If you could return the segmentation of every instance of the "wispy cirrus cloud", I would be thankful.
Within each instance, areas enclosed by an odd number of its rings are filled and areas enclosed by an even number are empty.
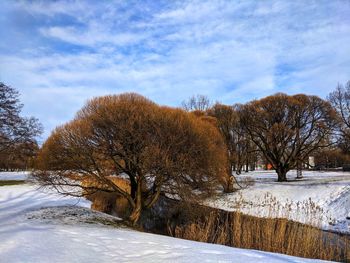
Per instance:
[[[341,0],[337,1],[261,1],[150,1],[135,2],[123,1],[8,1],[0,12],[0,80],[19,89],[22,94],[26,113],[38,116],[45,125],[47,135],[52,128],[72,118],[75,112],[85,101],[93,96],[130,91],[138,92],[162,104],[179,105],[182,100],[193,94],[204,94],[215,100],[231,104],[261,97],[279,91],[290,93],[302,92],[325,96],[340,82],[348,81],[350,70],[350,2]]]

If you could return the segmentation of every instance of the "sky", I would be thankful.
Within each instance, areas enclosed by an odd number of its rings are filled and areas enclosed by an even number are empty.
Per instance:
[[[24,107],[22,114],[39,118],[45,129],[42,139],[46,138],[55,127],[71,120],[88,99],[97,96],[127,92],[137,92],[162,105],[180,106],[182,101],[196,94],[206,95],[212,100],[227,104],[242,103],[278,92],[290,94],[303,93],[317,95],[323,98],[339,84],[350,80],[350,0],[308,0],[232,1],[217,0],[159,1],[155,0],[133,1],[73,1],[26,1],[2,0],[0,12],[0,81],[19,90]]]

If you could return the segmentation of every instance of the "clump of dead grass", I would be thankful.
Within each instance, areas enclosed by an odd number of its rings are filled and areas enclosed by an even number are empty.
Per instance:
[[[231,212],[210,208],[203,208],[202,213],[192,217],[192,220],[182,221],[169,230],[169,234],[175,237],[204,242],[226,245],[235,247],[262,250],[302,257],[338,261],[350,261],[350,241],[348,236],[338,234],[324,231],[312,225],[304,224],[281,218],[256,217],[246,215],[240,212]],[[310,202],[309,207],[310,211],[316,208]],[[191,211],[186,212],[191,213]]]

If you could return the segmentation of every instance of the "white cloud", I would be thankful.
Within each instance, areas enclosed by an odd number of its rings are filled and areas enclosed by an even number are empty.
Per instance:
[[[216,100],[231,104],[265,96],[278,91],[290,93],[303,92],[325,96],[339,82],[346,82],[350,77],[350,19],[347,15],[350,11],[350,3],[343,1],[326,1],[305,3],[301,1],[262,1],[191,1],[169,2],[163,6],[156,5],[153,1],[134,4],[120,1],[109,2],[68,1],[43,1],[19,2],[13,5],[16,10],[29,13],[36,22],[33,26],[41,39],[40,46],[28,48],[15,53],[0,51],[0,78],[21,90],[28,113],[38,115],[47,125],[48,129],[70,119],[85,100],[92,96],[128,91],[138,92],[164,104],[179,105],[182,100],[193,94],[205,94]],[[70,49],[69,44],[79,46]]]
[[[47,28],[41,28],[40,31],[44,36],[56,38],[63,41],[78,45],[93,46],[103,44],[122,46],[136,43],[140,41],[146,37],[146,36],[140,34],[128,33],[118,33],[106,32],[99,26],[89,26],[92,27],[86,30],[77,29],[71,26],[65,27],[54,26]]]
[[[82,20],[92,15],[94,10],[89,7],[88,2],[81,1],[77,0],[67,0],[51,1],[41,0],[31,1],[21,0],[13,3],[14,7],[18,9],[23,9],[27,12],[34,16],[46,16],[53,17],[56,15],[66,15],[73,16],[80,20]]]

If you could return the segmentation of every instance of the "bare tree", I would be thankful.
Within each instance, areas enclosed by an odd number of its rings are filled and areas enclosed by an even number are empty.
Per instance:
[[[341,149],[346,153],[350,153],[350,81],[348,81],[345,86],[338,84],[337,88],[332,92],[328,95],[328,100],[332,105],[337,112],[340,117],[339,125],[337,130],[340,132],[340,136],[338,136],[338,143]]]
[[[338,112],[342,119],[342,121],[347,128],[350,128],[350,81],[348,81],[345,86],[345,87],[340,84],[338,84],[337,88],[332,92],[329,94],[328,99],[332,105],[336,110]]]
[[[56,129],[44,144],[38,158],[38,171],[34,174],[42,185],[53,187],[63,194],[76,195],[86,195],[97,191],[114,192],[127,199],[131,208],[129,219],[136,224],[143,209],[151,207],[158,200],[160,193],[166,193],[175,198],[195,201],[211,194],[216,190],[220,183],[228,177],[225,168],[226,162],[225,145],[217,129],[212,125],[183,110],[161,107],[137,94],[124,94],[116,96],[108,96],[93,99],[80,111],[72,122]],[[127,179],[129,186],[126,190],[113,182],[115,177]],[[94,180],[95,184],[83,184],[85,179]]]
[[[298,161],[306,161],[310,154],[321,147],[326,147],[333,143],[330,140],[333,130],[337,123],[337,115],[330,104],[316,96],[309,96],[301,94],[292,96],[280,93],[263,99],[253,101],[245,105],[240,109],[241,119],[246,131],[268,161],[276,171],[278,175],[278,181],[287,181],[286,175],[288,171],[296,167]]]
[[[32,143],[36,143],[36,137],[42,133],[42,127],[38,120],[33,117],[27,118],[20,116],[21,110],[23,106],[19,100],[19,93],[14,89],[0,82],[0,153],[10,150],[10,148],[19,144]]]
[[[187,101],[183,101],[182,104],[182,108],[186,110],[187,111],[203,111],[203,112],[209,109],[211,105],[210,101],[207,96],[201,95],[191,96]]]

